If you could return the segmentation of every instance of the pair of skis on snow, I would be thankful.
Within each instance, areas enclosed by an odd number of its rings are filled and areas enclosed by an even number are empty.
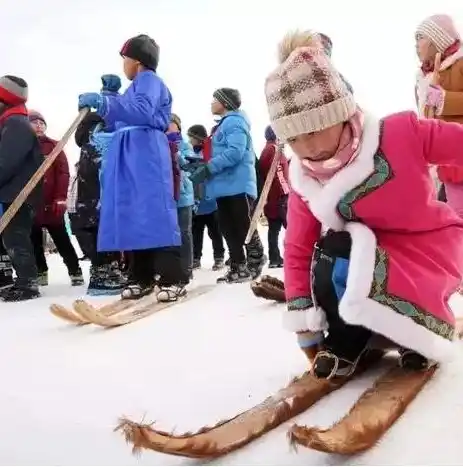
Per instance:
[[[154,293],[138,300],[124,300],[120,299],[98,309],[84,300],[75,300],[71,309],[57,304],[50,305],[50,310],[52,314],[69,323],[77,325],[83,325],[92,324],[103,327],[109,328],[129,324],[151,315],[172,306],[200,296],[208,292],[214,288],[216,284],[198,286],[190,290],[188,294],[172,302],[158,302]]]
[[[201,428],[198,432],[178,435],[155,429],[152,425],[136,423],[127,419],[122,419],[115,430],[123,432],[128,443],[132,443],[134,453],[146,449],[178,456],[193,458],[215,458],[239,449],[285,422],[305,411],[329,394],[338,389],[367,370],[374,367],[384,357],[384,352],[373,350],[367,354],[353,375],[347,378],[338,378],[327,381],[318,379],[309,373],[295,379],[287,386],[255,407],[232,418],[218,423],[214,426]],[[327,429],[294,425],[289,429],[288,438],[293,446],[301,445],[323,452],[350,455],[364,451],[372,447],[387,431],[404,412],[409,405],[435,373],[437,366],[421,371],[407,371],[395,365],[391,369],[377,379],[372,387],[364,392],[346,415]],[[457,320],[456,337],[460,339],[463,333],[463,320]]]

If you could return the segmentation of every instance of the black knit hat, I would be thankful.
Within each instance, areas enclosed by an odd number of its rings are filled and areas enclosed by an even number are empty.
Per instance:
[[[141,34],[132,38],[125,42],[120,52],[120,55],[131,58],[140,62],[142,65],[151,70],[156,71],[159,59],[159,46],[152,38],[145,34]]]
[[[206,140],[208,136],[206,128],[202,125],[197,124],[190,127],[187,132],[187,135],[200,141],[202,141]]]
[[[240,108],[241,104],[241,97],[239,91],[235,89],[231,88],[219,88],[213,93],[213,97],[219,102],[228,110],[236,110]]]

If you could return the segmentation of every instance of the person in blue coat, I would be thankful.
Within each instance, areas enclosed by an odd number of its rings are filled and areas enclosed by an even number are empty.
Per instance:
[[[244,246],[245,240],[250,223],[257,194],[256,171],[255,163],[256,159],[250,132],[250,124],[244,113],[240,110],[241,104],[241,98],[238,90],[229,88],[220,88],[214,92],[211,107],[212,113],[221,117],[219,124],[215,127],[212,137],[212,156],[210,161],[197,169],[191,176],[194,183],[199,183],[207,179],[206,196],[217,201],[220,227],[228,246],[230,254],[230,268],[224,276],[217,281],[230,283],[247,281],[255,278],[260,275],[264,262],[263,248],[256,229],[252,242],[247,247],[247,259]]]
[[[104,119],[106,126],[116,128],[103,156],[104,166],[101,176],[101,205],[98,244],[98,251],[125,251],[130,252],[129,280],[121,295],[126,299],[136,299],[153,292],[156,274],[161,267],[164,283],[162,287],[173,286],[178,283],[177,270],[170,270],[169,261],[165,259],[165,249],[180,245],[180,232],[178,227],[177,212],[173,191],[172,161],[166,131],[170,121],[172,98],[168,88],[156,73],[159,56],[159,47],[153,39],[146,35],[139,35],[128,40],[120,50],[125,75],[132,83],[123,95],[105,95],[98,93],[86,93],[79,96],[79,108],[91,107]]]
[[[190,144],[183,139],[181,132],[181,120],[176,114],[172,114],[171,121],[167,131],[168,140],[175,143],[177,148],[177,157],[181,173],[179,198],[177,202],[177,208],[178,220],[181,236],[181,261],[183,274],[187,284],[192,276],[193,264],[193,252],[192,223],[193,211],[195,203],[194,196],[193,184],[189,177],[187,169],[188,161],[193,155],[193,150]]]

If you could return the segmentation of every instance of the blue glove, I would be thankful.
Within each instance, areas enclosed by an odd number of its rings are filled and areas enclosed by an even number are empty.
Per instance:
[[[195,171],[191,173],[189,177],[193,184],[198,184],[203,182],[212,176],[209,168],[207,164],[204,164],[196,169]]]
[[[80,110],[86,107],[96,109],[98,114],[104,107],[104,99],[99,93],[91,92],[90,93],[86,93],[79,95],[78,102],[78,109]]]
[[[102,85],[102,92],[117,93],[120,89],[122,84],[120,79],[119,76],[111,74],[106,74],[101,77]]]

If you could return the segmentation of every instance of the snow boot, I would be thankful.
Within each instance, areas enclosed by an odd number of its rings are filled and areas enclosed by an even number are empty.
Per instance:
[[[282,260],[281,258],[276,261],[270,261],[269,266],[270,270],[271,269],[283,268],[283,258]]]
[[[337,377],[348,377],[354,372],[356,368],[361,355],[354,361],[352,361],[339,357],[329,350],[322,350],[316,354],[312,369],[313,372],[316,377],[322,379],[331,379]]]
[[[427,359],[418,353],[412,350],[406,349],[400,349],[399,352],[399,366],[405,370],[416,371],[420,371],[428,369],[433,366],[433,362]]]
[[[157,294],[157,298],[158,302],[174,302],[187,295],[187,291],[184,285],[180,284],[181,285],[175,285],[167,287],[165,286],[160,286]]]
[[[199,259],[193,259],[192,267],[194,269],[192,270],[199,269],[201,268],[201,260]]]
[[[32,285],[28,287],[19,286],[15,283],[14,285],[4,290],[0,291],[0,299],[6,302],[17,302],[29,300],[41,297],[40,296],[39,290],[37,285]]]
[[[71,286],[81,286],[85,284],[81,268],[79,267],[77,271],[73,272],[74,273],[69,272],[69,276],[71,280]]]
[[[38,286],[40,287],[44,287],[48,286],[49,282],[48,277],[48,271],[43,271],[45,272],[39,272],[38,275]]]
[[[214,271],[218,271],[224,268],[224,259],[222,258],[214,258],[214,263],[212,267],[213,272]]]
[[[122,299],[127,300],[137,300],[151,294],[154,290],[154,284],[148,285],[143,285],[131,282],[129,282],[123,289],[121,293]]]
[[[14,285],[12,264],[8,255],[0,255],[0,290],[10,287]]]
[[[248,258],[247,267],[250,273],[253,280],[257,279],[261,274],[264,267],[267,261],[267,257],[266,255],[262,255],[257,258],[257,257],[248,256]]]
[[[229,269],[224,276],[222,276],[217,279],[217,283],[240,283],[249,281],[252,279],[251,274],[246,265],[247,264],[241,264],[239,265],[231,265]]]
[[[89,284],[87,290],[87,294],[91,296],[116,295],[122,292],[124,284],[122,279],[122,275],[118,276],[113,273],[112,269],[112,265],[104,265],[97,267],[91,267]]]

